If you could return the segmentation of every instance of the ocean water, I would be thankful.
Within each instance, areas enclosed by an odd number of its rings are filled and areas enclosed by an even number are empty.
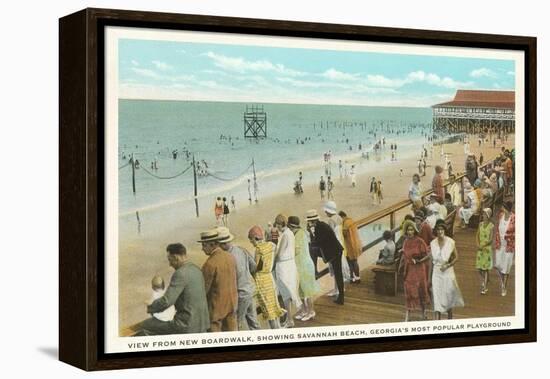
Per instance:
[[[235,197],[238,203],[248,202],[248,179],[253,183],[253,160],[257,178],[259,198],[281,191],[292,191],[293,184],[302,170],[304,185],[319,181],[319,175],[325,175],[323,154],[331,151],[331,170],[334,177],[338,176],[338,161],[342,160],[348,171],[352,161],[361,160],[361,171],[372,165],[385,163],[376,161],[372,146],[383,137],[386,142],[385,149],[389,151],[391,142],[397,144],[397,158],[419,152],[431,130],[431,108],[368,107],[325,105],[262,104],[267,116],[268,139],[255,141],[244,138],[243,114],[248,103],[130,100],[119,100],[119,215],[129,216],[137,211],[141,213],[175,204],[188,204],[193,207],[193,169],[189,170],[173,179],[162,179],[154,177],[173,177],[190,167],[192,157],[207,164],[209,176],[199,176],[197,182],[199,204],[209,210],[216,196]],[[132,155],[140,161],[141,168],[135,171],[136,194],[132,190],[132,168],[127,163]],[[360,155],[370,150],[368,161]],[[172,154],[174,150],[179,151],[176,160]],[[157,170],[150,167],[156,160]],[[250,191],[254,191],[252,183]]]

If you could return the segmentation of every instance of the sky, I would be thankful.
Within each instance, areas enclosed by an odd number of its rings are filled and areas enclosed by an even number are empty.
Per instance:
[[[507,60],[398,54],[371,52],[328,50],[164,41],[121,39],[119,43],[119,98],[270,103],[327,104],[348,105],[428,107],[441,102],[452,100],[457,89],[514,90],[514,61]]]

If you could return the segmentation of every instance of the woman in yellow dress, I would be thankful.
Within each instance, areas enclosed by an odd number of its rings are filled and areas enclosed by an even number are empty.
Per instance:
[[[476,256],[476,268],[479,272],[482,280],[480,294],[485,295],[488,291],[488,280],[489,270],[491,270],[493,266],[493,251],[492,244],[494,233],[494,225],[491,221],[492,212],[491,208],[484,208],[482,214],[482,222],[479,223],[477,234],[477,238],[478,250]]]
[[[266,242],[264,232],[261,227],[256,225],[249,230],[248,237],[250,242],[255,248],[255,260],[257,267],[254,277],[256,284],[256,297],[257,303],[261,310],[263,317],[268,320],[269,325],[271,329],[276,329],[280,328],[279,318],[287,312],[280,307],[277,297],[276,286],[273,276],[275,245],[271,242]]]

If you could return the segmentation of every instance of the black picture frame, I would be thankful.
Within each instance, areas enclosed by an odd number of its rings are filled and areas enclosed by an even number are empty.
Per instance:
[[[536,341],[537,332],[536,277],[536,51],[536,38],[530,37],[481,34],[299,22],[102,9],[86,9],[59,19],[59,112],[60,116],[59,181],[60,222],[59,279],[59,357],[61,361],[86,370],[99,370],[313,356],[527,342]],[[525,181],[526,195],[524,207],[526,219],[525,232],[525,328],[517,330],[382,338],[370,338],[366,340],[343,340],[285,345],[269,345],[202,349],[198,351],[167,351],[139,353],[103,354],[104,269],[103,244],[104,133],[104,28],[108,26],[201,31],[396,43],[516,50],[525,52]]]

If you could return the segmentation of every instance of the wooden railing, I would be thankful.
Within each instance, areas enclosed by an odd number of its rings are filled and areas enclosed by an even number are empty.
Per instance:
[[[401,210],[412,205],[412,201],[408,199],[394,204],[384,209],[378,211],[364,218],[360,219],[355,222],[356,227],[359,229],[366,227],[371,224],[384,218],[389,217],[390,223],[390,230],[394,233],[399,232],[400,225],[396,223],[396,213]],[[362,253],[377,245],[383,241],[383,237],[381,236],[371,241],[368,241],[362,248]],[[461,200],[464,200],[463,178],[466,176],[466,172],[455,174],[455,181],[458,181],[461,189]],[[489,161],[485,164],[479,167],[484,169],[492,167],[496,159],[497,158]],[[432,194],[434,190],[429,190],[422,193],[422,202],[428,196]],[[448,186],[454,183],[448,180],[443,184],[446,191]]]

